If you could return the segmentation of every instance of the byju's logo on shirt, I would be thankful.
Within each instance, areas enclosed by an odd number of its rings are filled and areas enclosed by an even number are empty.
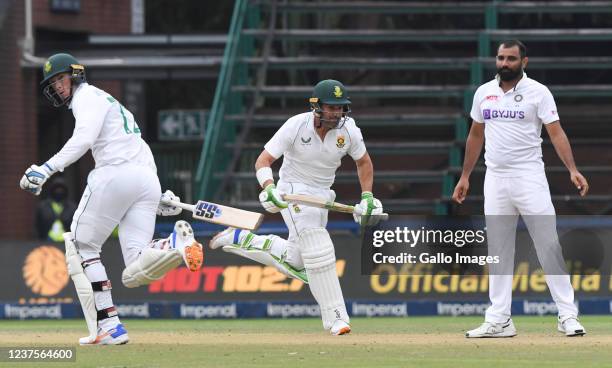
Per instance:
[[[505,119],[525,119],[525,112],[520,110],[516,111],[510,110],[485,109],[484,109],[483,112],[483,117],[485,120],[490,119],[496,119],[500,118]]]

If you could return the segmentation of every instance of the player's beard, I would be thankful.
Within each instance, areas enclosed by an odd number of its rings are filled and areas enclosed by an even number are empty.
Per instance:
[[[505,67],[504,67],[497,69],[497,72],[499,76],[502,81],[511,81],[516,79],[523,74],[523,70],[522,66],[520,66],[515,70],[513,70],[509,68]]]

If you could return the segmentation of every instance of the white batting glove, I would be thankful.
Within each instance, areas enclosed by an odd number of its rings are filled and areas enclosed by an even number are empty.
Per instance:
[[[171,205],[169,201],[180,201],[180,197],[176,196],[172,191],[166,190],[162,195],[157,210],[157,216],[174,216],[180,214],[182,210],[181,208]]]
[[[41,166],[35,165],[31,165],[25,172],[20,181],[20,185],[21,189],[25,190],[32,193],[37,196],[41,193],[42,187],[49,177],[56,172],[46,163]]]
[[[375,198],[371,192],[363,192],[361,196],[361,202],[354,206],[354,210],[353,215],[355,222],[361,225],[366,226],[373,226],[377,224],[381,220],[381,216],[376,216],[383,214],[383,209],[382,204],[379,200]]]
[[[267,212],[273,213],[277,213],[283,209],[288,208],[288,203],[282,199],[282,196],[274,184],[268,184],[265,188],[259,195],[259,199],[262,205]]]

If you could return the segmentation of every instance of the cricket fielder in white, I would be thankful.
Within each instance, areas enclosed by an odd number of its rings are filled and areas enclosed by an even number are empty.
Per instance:
[[[279,130],[265,146],[255,165],[257,179],[263,189],[259,196],[261,204],[268,212],[275,213],[280,211],[289,230],[289,238],[285,240],[275,235],[261,236],[242,230],[229,228],[215,236],[209,246],[214,249],[221,247],[226,251],[238,254],[275,267],[285,274],[309,283],[310,289],[321,310],[324,329],[329,330],[332,335],[342,335],[350,332],[349,319],[336,270],[336,261],[333,243],[326,229],[328,214],[326,209],[290,204],[282,199],[284,193],[311,195],[333,201],[336,195],[330,188],[334,181],[335,173],[341,162],[342,157],[348,154],[355,160],[362,193],[362,201],[356,205],[355,222],[370,226],[377,222],[383,212],[382,204],[372,195],[373,175],[373,166],[365,146],[361,132],[352,118],[348,117],[350,102],[343,84],[335,80],[323,80],[316,85],[310,101],[311,111],[291,117]],[[271,167],[272,163],[284,155],[278,186],[275,186]]]
[[[201,267],[203,257],[202,246],[195,241],[190,225],[184,221],[178,221],[170,238],[152,241],[156,215],[176,215],[180,209],[159,204],[162,196],[153,156],[149,147],[140,136],[140,131],[131,113],[110,95],[86,82],[84,66],[69,54],[60,53],[49,57],[43,68],[43,93],[56,107],[67,105],[75,117],[75,128],[73,134],[60,151],[41,166],[33,165],[27,169],[20,182],[20,188],[39,196],[45,182],[55,173],[63,170],[91,149],[95,162],[95,169],[90,172],[82,198],[73,218],[70,232],[64,234],[68,271],[75,285],[90,335],[79,340],[82,345],[97,344],[123,344],[128,342],[128,333],[119,318],[111,297],[111,284],[100,258],[101,247],[117,225],[119,225],[119,238],[126,267],[121,277],[126,287],[135,287],[150,283],[184,262],[194,272]],[[178,198],[168,190],[163,196],[172,199]]]
[[[558,308],[558,330],[569,336],[585,335],[586,331],[577,319],[578,310],[574,302],[574,293],[568,273],[551,270],[550,263],[563,264],[563,258],[556,230],[555,210],[553,206],[542,160],[541,139],[541,129],[544,124],[557,153],[569,171],[571,180],[583,197],[588,190],[588,182],[577,170],[568,139],[560,124],[555,101],[547,87],[528,77],[524,71],[528,61],[525,47],[518,39],[501,43],[496,56],[497,77],[479,87],[475,94],[470,115],[473,121],[466,144],[465,158],[462,175],[453,193],[453,199],[460,204],[465,199],[469,186],[469,177],[477,161],[484,141],[486,170],[484,186],[484,206],[490,250],[494,248],[508,256],[507,263],[513,268],[516,227],[519,215],[523,216],[546,276],[547,285]],[[466,337],[512,337],[517,333],[511,318],[512,283],[513,277],[511,268],[509,272],[491,273],[489,277],[489,295],[492,305],[486,311],[485,322],[479,327],[466,333]]]

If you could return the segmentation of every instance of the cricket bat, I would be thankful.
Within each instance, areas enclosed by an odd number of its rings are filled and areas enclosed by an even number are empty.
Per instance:
[[[327,209],[331,211],[354,214],[354,206],[344,204],[336,202],[328,201],[324,199],[314,196],[298,194],[284,194],[283,197],[284,200],[290,202],[319,208],[323,208]],[[381,216],[381,220],[388,220],[389,215],[386,213],[377,216]]]
[[[256,230],[261,224],[265,215],[259,213],[244,210],[236,208],[199,200],[195,205],[182,203],[182,202],[170,200],[171,201],[164,201],[164,204],[175,206],[191,212],[194,219],[221,225],[249,230]]]

